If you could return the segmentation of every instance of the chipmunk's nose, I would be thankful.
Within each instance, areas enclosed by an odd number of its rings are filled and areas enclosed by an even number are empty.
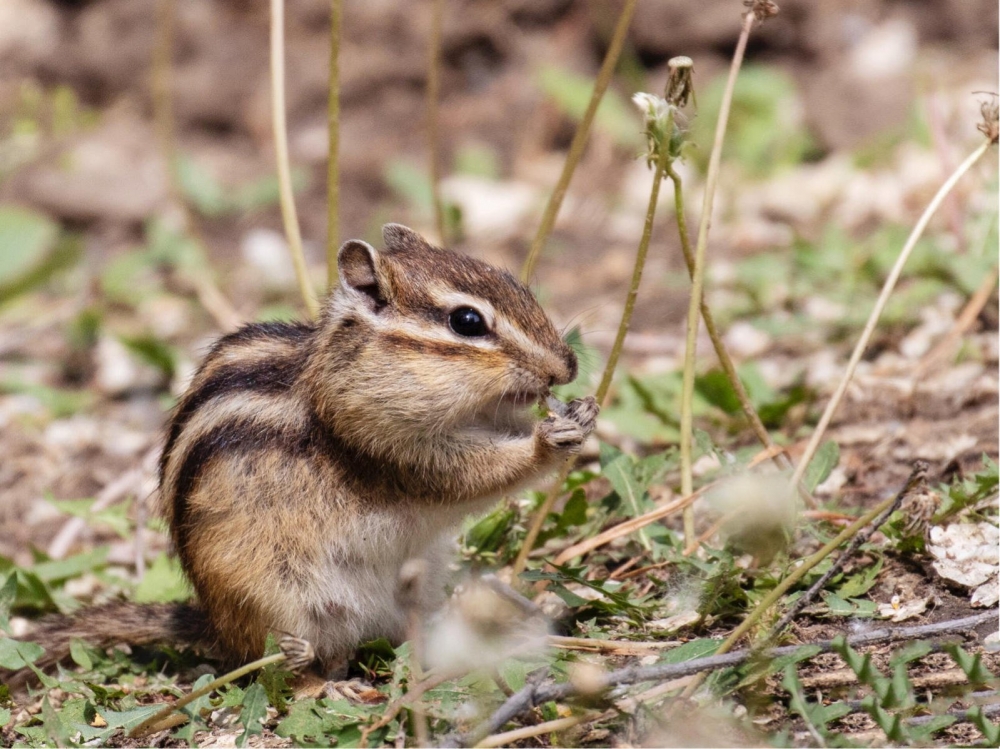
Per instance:
[[[570,383],[576,378],[578,370],[577,358],[574,352],[568,345],[564,345],[564,350],[559,353],[557,361],[559,366],[556,367],[556,372],[549,377],[549,387]]]

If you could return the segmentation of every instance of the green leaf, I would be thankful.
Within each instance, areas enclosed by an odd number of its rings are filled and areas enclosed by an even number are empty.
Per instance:
[[[571,497],[567,501],[563,511],[560,515],[559,524],[561,528],[568,528],[583,525],[587,520],[587,515],[588,503],[586,499],[586,494],[581,488],[572,493]]]
[[[648,503],[645,487],[639,484],[635,474],[635,460],[629,455],[624,454],[619,456],[606,465],[602,465],[602,471],[614,490],[621,498],[628,509],[630,517],[636,517],[646,511]],[[637,534],[639,542],[646,549],[650,551],[651,547],[648,535],[644,529],[640,529]]]
[[[1000,724],[993,722],[988,719],[982,706],[976,705],[966,713],[973,723],[983,734],[986,740],[986,746],[996,746],[1000,745]]]
[[[141,360],[159,370],[165,378],[169,379],[173,377],[176,370],[177,353],[174,347],[151,335],[141,335],[139,336],[120,336],[119,339],[124,346]]]
[[[17,590],[17,580],[16,573],[11,572],[6,578],[5,582],[0,588],[0,629],[9,632],[9,615],[15,601]]]
[[[839,461],[839,447],[835,441],[826,441],[819,448],[808,466],[803,479],[808,490],[812,492],[829,477],[833,469]]]
[[[87,390],[74,390],[52,387],[39,383],[22,381],[14,378],[0,380],[0,393],[9,393],[29,395],[39,401],[53,418],[65,418],[90,407],[95,402],[95,396]]]
[[[31,568],[31,572],[40,580],[45,583],[52,583],[76,577],[86,572],[91,572],[103,568],[106,564],[109,547],[102,546],[89,551],[59,560],[54,560],[38,563]]]
[[[313,700],[304,700],[292,704],[288,714],[279,723],[274,732],[279,736],[291,739],[296,746],[330,746],[331,742],[327,735],[328,731],[333,732],[335,723],[325,710],[321,712],[319,705]]]
[[[266,692],[263,686],[254,682],[245,692],[240,717],[240,722],[245,728],[244,732],[239,735],[236,742],[238,747],[244,747],[251,736],[261,734],[263,730],[262,721],[266,720],[268,703]]]
[[[966,675],[971,685],[982,685],[988,683],[995,677],[983,666],[980,654],[970,654],[956,643],[947,643],[944,648]]]
[[[206,216],[217,216],[225,211],[227,203],[225,190],[209,171],[193,159],[182,154],[175,159],[174,170],[182,193],[187,197],[200,213]]]
[[[73,739],[68,729],[63,723],[58,714],[52,706],[47,695],[43,699],[41,710],[41,716],[46,734],[51,741],[57,746],[63,747],[77,744]]]
[[[884,558],[879,557],[875,563],[865,567],[859,572],[851,576],[840,585],[836,592],[842,598],[855,598],[866,593],[875,583],[884,563]]]
[[[0,708],[0,728],[4,727],[10,722],[11,716],[11,711],[6,708]]]
[[[709,403],[716,406],[728,414],[732,414],[741,410],[741,405],[735,390],[724,372],[719,369],[714,369],[695,378],[695,388]]]
[[[479,551],[485,551],[492,552],[497,551],[506,539],[507,533],[518,516],[517,512],[507,504],[502,504],[482,518],[468,529],[464,536],[464,546]]]
[[[39,270],[45,267],[53,252],[59,232],[59,226],[47,216],[27,209],[11,206],[0,206],[0,302],[25,289],[25,280],[41,281],[45,278],[37,278]]]
[[[0,639],[0,667],[12,670],[17,670],[37,660],[46,651],[40,646],[31,642],[24,642],[5,637]]]
[[[578,74],[569,70],[553,66],[545,66],[537,73],[537,81],[543,92],[568,116],[577,121],[581,120],[589,104],[595,81],[590,77]],[[641,117],[615,90],[607,89],[595,115],[594,126],[611,136],[619,146],[634,150],[639,146],[642,130]]]
[[[657,662],[664,664],[671,664],[684,662],[713,655],[722,643],[723,639],[709,638],[700,638],[685,643],[676,648],[666,651]]]
[[[191,591],[184,577],[178,560],[161,553],[151,565],[136,588],[133,598],[138,603],[185,601],[191,597]]]
[[[732,101],[727,136],[722,158],[728,163],[739,164],[750,174],[762,177],[772,174],[778,169],[796,164],[803,160],[814,147],[800,116],[794,114],[802,109],[798,89],[789,75],[772,66],[748,64],[743,67]],[[726,81],[726,75],[719,75],[700,88],[698,117],[692,123],[690,141],[700,144],[711,144],[713,129],[718,118]],[[691,158],[702,167],[706,167],[710,149],[702,148],[694,151]]]
[[[70,643],[70,656],[75,663],[85,670],[89,671],[93,668],[93,664],[84,642],[78,638],[73,638]]]
[[[91,509],[95,501],[93,498],[70,500],[57,500],[46,494],[46,501],[61,511],[71,516],[84,519],[89,526],[107,527],[123,538],[129,538],[132,531],[132,523],[128,516],[129,507],[127,503],[118,503],[94,513]]]

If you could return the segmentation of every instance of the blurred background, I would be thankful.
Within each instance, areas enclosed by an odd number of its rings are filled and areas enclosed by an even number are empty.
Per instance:
[[[301,313],[278,210],[269,103],[267,3],[244,0],[3,0],[0,5],[0,440],[0,553],[26,559],[28,545],[45,546],[58,527],[45,495],[63,501],[92,496],[153,451],[163,416],[212,338],[235,319],[289,318]],[[795,435],[812,400],[837,372],[909,227],[940,184],[982,137],[976,130],[982,91],[997,90],[997,4],[991,0],[782,0],[780,14],[753,32],[737,91],[710,244],[708,296],[737,359],[754,363],[746,372],[759,405],[774,405],[770,425]],[[442,186],[456,249],[517,269],[522,262],[608,44],[620,2],[548,0],[446,1],[440,122]],[[616,74],[533,284],[560,324],[580,326],[585,344],[606,351],[615,331],[652,181],[643,158],[642,122],[629,97],[638,90],[662,94],[669,57],[688,54],[694,61],[696,98],[684,171],[689,217],[696,221],[712,130],[743,7],[738,0],[641,0]],[[377,243],[382,223],[396,220],[435,238],[425,120],[430,2],[345,2],[341,64],[341,241],[358,236]],[[892,306],[876,350],[920,357],[996,263],[996,153],[979,165],[945,205]],[[288,129],[300,220],[318,287],[325,275],[329,1],[287,0]],[[672,191],[665,186],[638,310],[626,351],[631,374],[674,372],[682,352],[688,286],[675,230]],[[977,410],[966,414],[952,458],[996,453],[995,302],[981,313],[978,369],[961,382]],[[623,385],[608,424],[624,445],[670,443],[676,429],[644,411],[642,391]],[[946,405],[911,442],[918,445],[966,405]],[[171,65],[153,68],[173,14]],[[172,130],[177,182],[172,188],[163,143]],[[719,416],[716,427],[739,431]],[[849,471],[842,481],[865,482]]]

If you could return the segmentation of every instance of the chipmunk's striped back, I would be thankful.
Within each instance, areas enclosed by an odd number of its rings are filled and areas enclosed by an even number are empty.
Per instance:
[[[344,244],[337,258],[341,281],[316,324],[253,324],[221,339],[211,350],[172,415],[160,466],[161,504],[183,567],[198,594],[198,606],[173,619],[159,609],[143,609],[137,617],[147,640],[175,630],[180,639],[195,637],[231,662],[259,656],[269,631],[308,640],[325,671],[337,670],[359,641],[379,637],[401,640],[407,619],[396,598],[399,569],[410,558],[428,561],[424,606],[430,610],[442,599],[447,558],[443,542],[462,517],[542,473],[577,450],[594,425],[596,407],[592,399],[575,402],[540,422],[529,407],[575,376],[577,362],[529,291],[508,273],[478,261],[435,248],[405,227],[388,225],[382,252],[358,240]],[[121,631],[103,631],[98,640],[131,639],[123,615]],[[70,629],[79,634],[87,625],[86,612],[73,616]]]

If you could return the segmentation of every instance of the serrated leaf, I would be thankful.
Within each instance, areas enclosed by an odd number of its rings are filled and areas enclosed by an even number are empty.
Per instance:
[[[288,714],[277,725],[275,732],[278,736],[289,738],[298,746],[330,746],[330,742],[326,737],[327,729],[331,722],[326,715],[321,713],[316,701],[310,700],[305,700],[292,704]]]
[[[956,643],[945,644],[945,649],[966,675],[971,685],[979,685],[988,683],[995,677],[983,666],[980,654],[970,654]]]
[[[867,566],[863,567],[861,571],[847,578],[838,588],[836,594],[842,598],[856,598],[866,593],[875,583],[884,563],[884,557],[879,557],[875,563]]]
[[[41,707],[41,716],[46,734],[55,745],[60,747],[71,746],[75,744],[67,727],[63,723],[59,715],[52,706],[47,695],[43,699]]]
[[[640,485],[634,473],[634,459],[628,455],[621,455],[602,467],[602,471],[614,490],[621,498],[628,509],[630,518],[641,515],[646,510],[646,488]],[[651,549],[651,545],[645,529],[640,529],[636,534],[640,543],[647,551]]]
[[[0,708],[0,728],[4,727],[10,722],[11,716],[11,711],[6,708]]]
[[[829,439],[819,447],[809,465],[804,475],[803,480],[808,490],[812,492],[829,477],[839,461],[839,445],[835,442]]]
[[[996,746],[1000,745],[1000,724],[990,721],[987,717],[982,707],[977,705],[968,711],[967,714],[970,720],[983,734],[986,739],[986,746]]]
[[[238,747],[244,747],[251,736],[262,733],[263,729],[262,721],[266,719],[268,703],[266,692],[263,686],[254,682],[245,692],[240,715],[240,723],[246,728],[239,736],[236,743]]]

